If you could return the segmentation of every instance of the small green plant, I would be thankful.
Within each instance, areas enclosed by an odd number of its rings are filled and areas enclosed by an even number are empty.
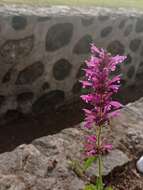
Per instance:
[[[86,185],[84,190],[97,190],[102,188],[102,186],[100,186],[100,185],[96,183],[96,185],[91,184],[87,185]],[[103,190],[113,190],[112,187],[110,187],[104,188],[103,186]]]

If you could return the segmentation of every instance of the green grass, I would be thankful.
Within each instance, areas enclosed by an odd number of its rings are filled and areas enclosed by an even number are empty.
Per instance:
[[[62,5],[85,6],[99,6],[116,7],[121,7],[136,8],[143,9],[143,0],[0,0],[0,3],[11,3],[24,4],[41,5]]]

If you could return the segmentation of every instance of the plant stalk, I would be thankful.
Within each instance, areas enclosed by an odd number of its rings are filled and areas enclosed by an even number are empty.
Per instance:
[[[102,171],[102,160],[100,152],[98,154],[98,176],[100,185],[98,186],[98,190],[103,190],[103,186]],[[99,126],[98,130],[97,139],[97,146],[99,149],[100,151],[101,139],[102,126]]]

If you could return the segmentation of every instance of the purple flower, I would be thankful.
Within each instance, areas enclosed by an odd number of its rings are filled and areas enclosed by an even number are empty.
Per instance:
[[[104,144],[102,147],[102,151],[107,152],[112,150],[112,145],[110,144]]]
[[[89,135],[91,136],[87,136],[85,139],[84,149],[84,153],[86,157],[94,156],[99,154],[102,155],[107,153],[112,150],[112,146],[111,144],[107,144],[105,141],[105,139],[102,140],[100,145],[98,147],[97,140],[97,139],[95,135]]]
[[[91,136],[87,136],[85,139],[85,143],[86,142],[84,145],[84,152],[85,156],[89,157],[92,156],[96,155],[97,154],[96,143],[96,136],[94,135],[89,135]]]
[[[117,65],[123,62],[126,58],[126,56],[113,56],[102,48],[97,48],[93,43],[91,46],[91,55],[90,59],[86,61],[86,68],[84,69],[85,75],[85,79],[81,82],[84,88],[90,89],[90,93],[85,95],[81,95],[82,100],[89,104],[90,104],[90,109],[83,109],[85,113],[85,128],[91,129],[95,124],[95,135],[91,135],[86,137],[84,143],[84,154],[87,158],[89,157],[98,158],[98,168],[99,180],[101,185],[101,189],[103,189],[102,171],[101,158],[102,155],[107,153],[112,150],[112,145],[107,143],[105,139],[102,139],[102,127],[107,126],[111,117],[115,117],[119,114],[119,110],[123,105],[117,101],[112,100],[112,94],[117,93],[120,86],[120,81],[121,75],[119,75],[112,77],[111,73],[116,69]]]
[[[123,106],[118,102],[112,100],[112,94],[117,93],[120,86],[120,75],[111,78],[110,75],[116,69],[117,65],[123,62],[126,58],[126,56],[111,56],[111,54],[107,52],[103,49],[98,49],[93,43],[91,46],[91,55],[90,59],[86,61],[86,68],[84,69],[86,78],[84,81],[80,81],[82,84],[84,89],[85,88],[91,89],[91,93],[90,93],[86,95],[82,95],[81,97],[85,102],[90,104],[93,108],[90,110],[84,109],[85,115],[85,127],[90,128],[95,124],[96,126],[100,126],[105,124],[108,123],[110,118],[115,116],[118,113],[115,111]]]

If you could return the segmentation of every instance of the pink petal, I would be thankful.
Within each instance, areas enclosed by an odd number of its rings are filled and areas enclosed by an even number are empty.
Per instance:
[[[120,79],[121,75],[117,75],[119,76],[115,76],[114,78],[110,80],[109,84],[114,83],[120,81]]]
[[[92,127],[92,123],[90,122],[85,122],[84,124],[84,128],[91,129]]]
[[[87,95],[82,95],[80,96],[82,99],[83,100],[87,103],[93,100],[93,95],[89,95],[91,94]]]
[[[89,82],[87,81],[80,81],[82,80],[78,81],[81,82],[83,86],[83,88],[88,87],[93,85]]]
[[[91,135],[86,137],[87,142],[91,143],[95,143],[96,141],[96,136],[95,135]]]
[[[91,49],[92,53],[100,53],[100,50],[93,44],[91,44]]]
[[[104,146],[103,144],[103,149],[108,151],[112,150],[113,146],[110,144],[105,144]]]
[[[119,108],[123,107],[124,106],[120,103],[116,101],[112,101],[111,100],[110,105],[118,109]]]

